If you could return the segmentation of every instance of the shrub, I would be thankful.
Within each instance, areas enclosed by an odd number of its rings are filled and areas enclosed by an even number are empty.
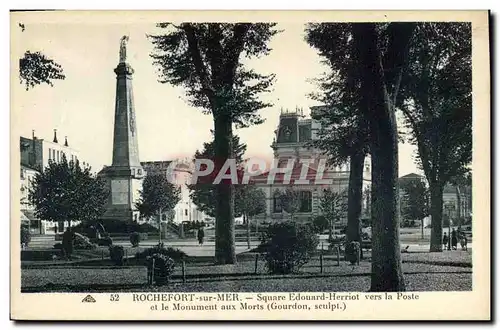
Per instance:
[[[141,239],[140,234],[138,232],[134,232],[130,234],[130,241],[133,247],[138,247]]]
[[[168,256],[161,253],[154,253],[146,258],[148,265],[148,269],[153,271],[153,280],[156,285],[163,285],[168,283],[174,271],[175,267],[175,263],[173,259]],[[154,264],[154,270],[152,268]]]
[[[97,245],[91,242],[91,240],[86,237],[77,233],[74,235],[73,244],[73,248],[79,250],[92,250],[97,248]]]
[[[345,253],[345,257],[346,261],[349,261],[352,265],[356,264],[359,260],[358,259],[360,256],[360,243],[356,241],[352,241],[346,244]]]
[[[97,248],[97,245],[93,243],[84,243],[79,241],[75,241],[73,247],[76,250],[93,250]]]
[[[152,256],[155,254],[159,254],[164,255],[169,257],[175,261],[181,261],[187,257],[187,254],[181,250],[175,248],[169,247],[165,248],[163,243],[160,243],[154,247],[146,249],[141,252],[136,252],[136,259],[141,260],[147,260],[147,258]]]
[[[31,240],[31,234],[28,227],[22,226],[21,225],[21,230],[20,234],[21,244],[24,246],[28,246]]]
[[[109,246],[113,245],[113,241],[112,241],[111,237],[107,236],[109,237],[104,237],[97,240],[97,245],[100,246]]]
[[[123,246],[117,245],[112,245],[110,246],[109,247],[110,259],[118,266],[122,266],[124,261],[124,250]]]
[[[284,223],[274,224],[269,227],[264,237],[264,241],[262,245],[266,247],[266,253],[265,258],[267,263],[268,269],[271,273],[284,274],[298,271],[310,258],[312,254],[317,248],[319,241],[317,236],[311,228],[311,226],[301,225],[288,222]]]
[[[158,228],[148,223],[145,223],[141,224],[133,223],[129,228],[130,231],[135,231],[141,233],[150,233],[157,234],[158,232]]]
[[[312,223],[314,227],[315,232],[317,233],[321,233],[327,229],[329,228],[329,222],[327,218],[325,216],[321,215],[313,218]]]

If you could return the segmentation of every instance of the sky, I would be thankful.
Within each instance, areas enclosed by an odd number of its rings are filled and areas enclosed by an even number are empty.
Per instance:
[[[67,79],[55,82],[53,87],[43,84],[28,91],[13,78],[11,124],[21,136],[30,137],[33,129],[38,138],[52,140],[53,129],[57,129],[59,141],[63,141],[67,135],[70,146],[79,151],[81,159],[89,163],[94,171],[98,171],[105,165],[111,165],[116,81],[114,70],[118,63],[120,38],[124,35],[129,35],[127,54],[130,65],[134,68],[133,83],[140,161],[167,160],[189,157],[207,141],[211,140],[210,131],[213,127],[211,115],[204,115],[199,109],[189,106],[184,97],[185,91],[181,88],[158,82],[157,68],[152,65],[151,53],[154,48],[146,36],[160,32],[153,22],[142,22],[131,24],[102,23],[90,24],[69,21],[64,23],[50,22],[41,25],[33,22],[25,23],[24,33],[15,25],[12,31],[11,49],[13,77],[17,71],[17,61],[26,50],[39,51],[54,59],[63,67]],[[310,107],[318,104],[307,96],[316,89],[312,81],[327,70],[320,62],[320,57],[304,40],[304,23],[285,22],[277,25],[282,31],[271,40],[270,46],[272,50],[268,56],[253,60],[249,64],[260,73],[276,73],[276,78],[272,92],[264,96],[263,100],[272,102],[275,106],[259,111],[266,123],[243,129],[236,132],[247,146],[246,157],[272,158],[271,144],[278,124],[280,109],[302,108],[307,116]],[[415,147],[405,144],[399,144],[399,176],[414,172],[420,173],[413,160]]]

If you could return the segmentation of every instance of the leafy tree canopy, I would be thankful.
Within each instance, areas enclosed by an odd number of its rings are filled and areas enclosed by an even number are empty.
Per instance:
[[[199,210],[210,216],[215,217],[216,193],[214,184],[201,182],[194,184],[188,185],[188,189],[190,190],[190,197]],[[246,145],[242,143],[237,135],[233,135],[232,142],[234,152],[233,154],[236,161],[237,165],[241,165],[243,161],[243,157],[246,150]],[[195,155],[195,159],[208,159],[213,160],[215,156],[214,140],[210,142],[204,143],[202,151],[196,151]],[[239,200],[242,196],[242,192],[238,191],[243,189],[243,185],[236,185],[235,202],[235,214],[239,217],[242,213],[241,204]]]
[[[436,183],[443,185],[449,182],[452,178],[460,176],[467,172],[472,159],[472,103],[471,28],[470,23],[437,23],[425,22],[417,25],[412,45],[409,55],[409,66],[403,78],[401,86],[402,101],[400,107],[405,117],[407,127],[412,133],[411,142],[417,146],[419,155],[417,160],[423,169],[431,186]]]
[[[167,214],[174,209],[177,204],[180,200],[180,189],[168,181],[167,177],[161,174],[155,173],[148,173],[144,179],[143,183],[143,187],[140,193],[140,198],[136,205],[142,217],[150,217],[159,214],[159,212],[166,212]]]
[[[266,212],[266,196],[264,192],[260,189],[253,185],[241,185],[241,187],[236,190],[235,207],[248,217],[252,217]]]
[[[109,194],[103,182],[92,174],[90,167],[82,168],[77,160],[68,162],[64,154],[62,160],[58,163],[51,161],[45,169],[34,177],[34,181],[29,192],[29,199],[35,208],[35,214],[38,218],[56,222],[57,221],[91,221],[95,220],[105,212],[105,205]]]
[[[306,29],[306,41],[318,51],[323,63],[328,67],[328,72],[322,77],[317,79],[318,88],[320,92],[311,94],[312,98],[326,105],[313,113],[313,118],[321,121],[321,127],[317,133],[319,138],[311,143],[312,145],[321,149],[327,154],[331,163],[338,165],[345,163],[353,153],[359,152],[368,153],[368,127],[360,109],[360,99],[358,95],[360,86],[360,77],[359,66],[353,53],[354,49],[352,34],[352,23],[314,23],[308,25]]]
[[[411,180],[407,180],[403,181],[400,185],[400,189],[404,192],[402,203],[402,212],[405,218],[411,220],[421,220],[428,216],[430,212],[430,198],[429,191],[427,187],[425,182],[419,179],[415,179]]]
[[[325,189],[322,196],[320,200],[320,207],[323,214],[328,220],[334,223],[340,222],[343,217],[345,217],[347,210],[347,191],[337,192],[330,189]]]
[[[21,84],[24,84],[27,90],[43,83],[53,86],[53,80],[64,80],[65,78],[62,67],[57,63],[40,52],[34,52],[26,51],[23,58],[19,60],[20,71],[19,75]]]
[[[20,83],[25,85],[26,90],[27,90],[43,83],[53,86],[53,80],[64,80],[65,78],[62,67],[52,59],[49,58],[40,51],[34,52],[27,50],[19,61],[19,73]],[[24,24],[18,23],[24,33],[26,27]]]
[[[154,51],[151,55],[155,64],[159,69],[159,82],[185,87],[189,104],[202,109],[204,113],[216,115],[229,115],[231,121],[241,127],[262,123],[263,119],[255,111],[271,106],[270,104],[259,100],[258,96],[264,92],[268,92],[275,76],[271,74],[259,74],[255,70],[246,68],[240,61],[240,57],[251,58],[266,55],[271,51],[267,43],[278,31],[274,28],[276,24],[272,23],[184,23],[177,25],[170,23],[160,23],[156,26],[164,30],[164,34],[148,36],[154,45]]]

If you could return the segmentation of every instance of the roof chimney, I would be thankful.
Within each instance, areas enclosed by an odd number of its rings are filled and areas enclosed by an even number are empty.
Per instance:
[[[68,147],[67,135],[66,137],[65,135],[65,141],[64,146],[67,147]]]
[[[58,130],[54,129],[54,137],[53,141],[54,143],[58,143],[57,136],[57,131]]]

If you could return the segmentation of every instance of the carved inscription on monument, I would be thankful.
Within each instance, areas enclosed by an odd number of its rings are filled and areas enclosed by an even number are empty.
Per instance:
[[[129,184],[128,180],[124,179],[112,179],[111,184],[112,204],[115,205],[125,205],[129,203],[129,194],[128,196],[129,188]]]

